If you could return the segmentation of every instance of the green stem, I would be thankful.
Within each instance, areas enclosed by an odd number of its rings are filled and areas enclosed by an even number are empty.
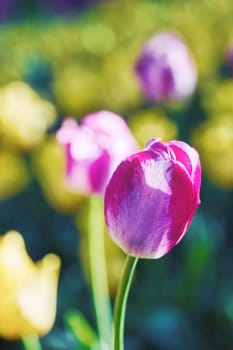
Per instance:
[[[139,259],[131,256],[127,256],[126,262],[124,268],[122,277],[118,288],[117,293],[114,309],[114,350],[124,350],[124,327],[126,308],[127,301],[130,287],[133,277],[134,271],[138,260]]]
[[[90,197],[89,220],[89,230],[88,228],[89,235],[88,239],[89,251],[89,259],[90,277],[93,299],[95,309],[97,325],[100,339],[101,350],[109,349],[111,344],[112,328],[112,317],[109,293],[106,263],[104,240],[104,228],[103,207],[103,203],[102,199],[94,196]]]
[[[42,348],[40,344],[39,338],[36,336],[32,337],[26,337],[22,338],[22,340],[23,346],[25,350],[42,350]]]

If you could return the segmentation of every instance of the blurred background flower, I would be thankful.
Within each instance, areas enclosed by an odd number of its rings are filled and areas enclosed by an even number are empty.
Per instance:
[[[138,58],[135,68],[145,97],[156,102],[162,102],[168,100],[182,100],[192,95],[196,86],[197,76],[196,67],[192,58],[188,48],[180,37],[174,32],[163,31],[156,34],[145,43]]]
[[[22,236],[17,231],[10,231],[0,238],[0,271],[1,281],[0,304],[0,333],[2,337],[12,339],[19,339],[24,337],[37,335],[41,336],[49,332],[54,323],[56,311],[56,301],[58,278],[60,267],[60,259],[54,254],[48,254],[40,261],[35,264],[27,254]]]
[[[27,151],[36,146],[42,141],[48,128],[55,120],[56,114],[54,106],[50,103],[40,98],[32,88],[23,82],[12,82],[0,90],[0,134],[1,140],[4,144],[15,147],[16,149],[23,150],[27,150]]]
[[[131,132],[124,120],[121,116],[109,111],[99,111],[85,116],[79,125],[74,119],[70,118],[65,119],[61,127],[57,133],[57,140],[63,145],[66,164],[64,171],[64,177],[67,184],[73,190],[85,195],[96,194],[103,194],[107,184],[112,174],[122,159],[138,150],[138,145]]]

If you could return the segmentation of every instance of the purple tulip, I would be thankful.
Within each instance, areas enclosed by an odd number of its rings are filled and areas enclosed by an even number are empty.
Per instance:
[[[64,145],[66,153],[66,176],[69,187],[81,193],[86,194],[96,193],[103,194],[108,181],[113,172],[122,159],[139,149],[136,142],[123,118],[109,111],[100,111],[95,113],[87,115],[79,126],[75,119],[67,118],[63,123],[57,134],[58,141]]]
[[[183,237],[189,226],[197,208],[200,203],[201,167],[198,154],[195,149],[180,141],[161,142],[156,139],[152,139],[147,144],[144,150],[130,156],[121,162],[108,183],[105,194],[105,220],[112,239],[128,254],[136,257],[147,258],[159,258],[168,253]]]
[[[192,58],[189,50],[181,38],[177,34],[170,32],[160,32],[147,41],[143,46],[142,51],[136,64],[136,72],[143,91],[146,97],[157,102],[161,102],[165,100],[182,100],[190,96],[194,91],[196,85],[197,77],[196,67]]]

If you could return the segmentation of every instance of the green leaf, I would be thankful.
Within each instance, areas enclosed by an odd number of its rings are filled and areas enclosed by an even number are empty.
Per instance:
[[[84,350],[85,349],[97,350],[99,347],[99,342],[98,337],[96,333],[90,325],[82,313],[76,310],[69,310],[65,315],[65,322],[66,326],[70,329],[77,340],[82,346]]]

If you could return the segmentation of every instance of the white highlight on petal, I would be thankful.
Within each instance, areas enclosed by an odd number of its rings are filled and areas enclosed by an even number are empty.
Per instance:
[[[153,159],[149,160],[149,159],[142,163],[142,165],[147,185],[155,189],[158,189],[163,192],[169,194],[171,193],[171,190],[169,186],[170,178],[170,176],[168,170],[170,167],[170,163],[166,161],[162,160],[156,160],[156,163]]]

